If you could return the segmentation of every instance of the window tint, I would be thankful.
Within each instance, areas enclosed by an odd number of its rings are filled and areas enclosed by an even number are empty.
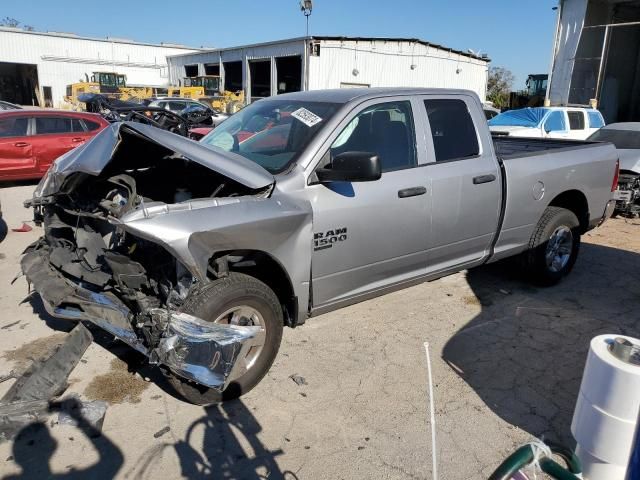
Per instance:
[[[431,129],[436,157],[436,161],[443,161],[479,155],[479,147],[477,135],[474,124],[465,102],[457,99],[436,99],[424,101]]]
[[[379,156],[383,173],[412,167],[417,165],[415,147],[414,126],[410,102],[405,101],[380,104],[367,108],[355,117],[345,128],[334,142],[330,150],[331,158],[348,151],[356,151],[373,152]]]
[[[4,137],[25,136],[27,135],[28,123],[28,118],[20,118],[12,117],[10,118],[0,119],[0,138]]]
[[[83,120],[86,126],[88,131],[92,131],[96,130],[100,128],[100,124],[96,122],[88,120],[84,119],[86,120]]]
[[[169,110],[175,112],[180,111],[186,108],[186,106],[187,106],[185,102],[169,102],[168,101],[167,106]]]
[[[595,111],[588,111],[587,114],[590,128],[600,128],[604,126],[605,124],[604,120],[602,116],[599,112]]]
[[[85,131],[80,120],[75,118],[71,120],[72,124],[72,131],[75,132],[83,132]]]
[[[71,131],[71,120],[67,118],[57,117],[36,117],[36,134],[70,133]]]
[[[583,112],[574,111],[567,112],[569,118],[570,130],[583,130],[585,127],[585,121]]]
[[[563,112],[559,111],[553,111],[549,116],[545,122],[544,127],[546,132],[562,131],[566,131],[566,124]]]

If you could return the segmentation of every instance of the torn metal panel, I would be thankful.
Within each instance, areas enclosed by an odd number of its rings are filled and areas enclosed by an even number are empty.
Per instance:
[[[86,350],[94,339],[88,329],[79,323],[69,334],[65,340],[50,357],[43,361],[39,361],[35,363],[17,379],[0,401],[0,405],[15,402],[47,400],[61,394],[66,388],[68,376],[80,360]]]
[[[151,313],[161,322],[166,324],[166,331],[157,348],[151,352],[150,359],[151,363],[162,363],[180,375],[211,388],[223,391],[231,380],[238,377],[242,367],[237,360],[245,357],[251,346],[250,340],[260,331],[260,327],[243,327],[231,325],[221,325],[207,322],[197,317],[184,313],[175,313],[162,310],[155,310]]]
[[[47,260],[47,249],[39,249],[26,254],[21,261],[22,269],[36,291],[40,294],[44,306],[48,313],[55,317],[73,320],[87,320],[103,328],[133,347],[140,351],[146,351],[140,343],[136,334],[131,325],[131,312],[125,305],[114,296],[107,293],[97,293],[73,284],[65,279],[62,275],[53,268]]]
[[[123,143],[123,135],[135,135],[166,149],[168,153],[173,152],[225,176],[251,189],[262,189],[274,183],[274,177],[260,166],[241,156],[216,150],[178,135],[143,124],[130,122],[114,123],[95,136],[92,140],[60,157],[56,160],[35,190],[33,203],[37,203],[37,200],[54,194],[60,191],[66,178],[73,173],[83,173],[95,176],[100,174],[110,162],[116,150]]]

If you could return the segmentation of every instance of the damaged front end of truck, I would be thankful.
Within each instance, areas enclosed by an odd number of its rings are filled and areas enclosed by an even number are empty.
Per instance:
[[[148,357],[150,362],[168,367],[174,374],[220,393],[243,371],[239,361],[255,346],[254,338],[260,334],[260,328],[249,324],[218,324],[183,311],[184,302],[212,279],[225,274],[226,265],[210,263],[212,245],[234,247],[234,240],[216,229],[248,212],[258,215],[267,210],[274,219],[288,216],[290,225],[307,221],[308,213],[294,208],[280,212],[269,197],[274,186],[274,177],[257,165],[243,158],[229,158],[192,141],[145,125],[122,123],[111,126],[90,142],[58,159],[25,206],[34,208],[36,221],[44,224],[44,236],[27,249],[21,262],[22,270],[52,316],[73,320],[87,320],[104,329]]]

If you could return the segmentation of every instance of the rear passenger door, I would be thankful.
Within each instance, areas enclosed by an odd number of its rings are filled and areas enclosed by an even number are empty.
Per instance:
[[[29,118],[25,116],[10,116],[0,118],[0,179],[9,179],[32,175],[37,171],[35,167],[35,159],[33,153],[32,137],[29,137]]]
[[[584,140],[590,135],[586,127],[585,114],[584,110],[568,110],[567,113],[569,124],[569,133],[567,138],[571,139],[580,140]]]
[[[494,154],[490,136],[487,127],[480,130],[476,126],[487,124],[474,97],[462,95],[435,95],[421,97],[428,141],[426,166],[422,169],[428,178],[428,188],[431,201],[431,221],[428,242],[428,273],[435,273],[466,265],[471,266],[482,261],[488,253],[498,226],[502,195],[501,176]]]
[[[33,139],[34,153],[38,170],[43,173],[47,171],[53,161],[63,154],[81,144],[87,139],[83,128],[80,119],[67,117],[47,115],[35,116],[34,123],[35,127]]]

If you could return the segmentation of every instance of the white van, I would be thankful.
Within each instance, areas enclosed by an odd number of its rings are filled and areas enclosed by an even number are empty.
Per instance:
[[[488,121],[492,133],[521,137],[542,138],[560,138],[580,140],[584,140],[600,128],[606,124],[599,111],[591,108],[569,107],[541,107],[529,108],[506,111]]]

